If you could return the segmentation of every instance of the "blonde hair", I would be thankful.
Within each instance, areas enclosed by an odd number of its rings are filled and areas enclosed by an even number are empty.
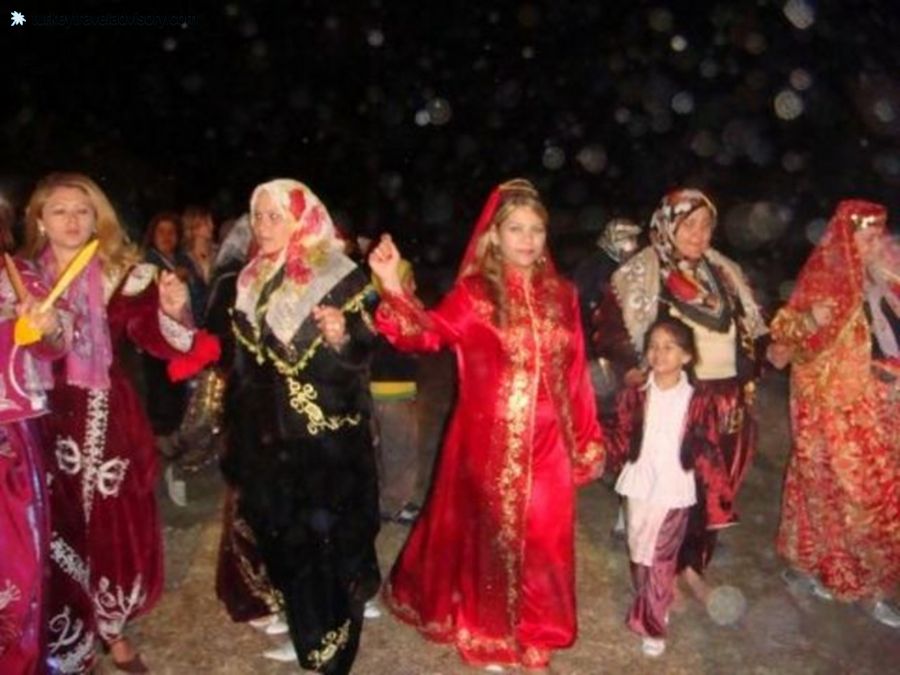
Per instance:
[[[506,293],[503,281],[504,266],[500,249],[492,242],[492,234],[496,234],[500,225],[505,221],[516,208],[525,207],[532,209],[546,225],[549,219],[549,214],[533,184],[526,179],[516,178],[503,183],[498,188],[500,195],[500,202],[490,222],[476,244],[474,267],[487,284],[488,293],[494,305],[494,324],[501,326],[505,324],[508,312]]]
[[[83,174],[56,172],[46,176],[39,181],[29,200],[25,214],[25,242],[23,251],[26,256],[34,260],[47,244],[47,240],[39,223],[43,209],[53,192],[60,188],[72,188],[80,190],[88,197],[95,214],[94,233],[99,242],[97,255],[105,272],[123,270],[137,262],[140,258],[137,248],[130,242],[112,205],[98,185],[91,179]]]

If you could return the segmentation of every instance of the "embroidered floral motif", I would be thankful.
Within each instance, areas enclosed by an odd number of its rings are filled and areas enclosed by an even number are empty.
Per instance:
[[[103,639],[107,642],[112,642],[120,637],[127,621],[146,602],[147,594],[142,585],[142,578],[139,573],[135,578],[130,590],[126,591],[122,586],[112,587],[111,581],[106,577],[101,577],[93,596],[98,631]]]
[[[95,634],[91,631],[85,631],[84,622],[80,619],[73,621],[71,616],[72,612],[70,606],[65,606],[61,612],[50,619],[49,624],[50,639],[48,648],[53,665],[54,672],[65,673],[83,673],[88,669],[93,661]]]
[[[58,533],[54,532],[52,535],[50,545],[50,554],[51,558],[59,567],[62,571],[77,582],[85,592],[89,592],[89,571],[86,564],[72,547],[62,539]]]
[[[311,435],[316,435],[325,430],[335,431],[344,426],[358,426],[362,419],[361,414],[338,416],[326,416],[319,405],[314,402],[318,399],[318,392],[310,383],[302,383],[288,376],[287,381],[289,389],[289,405],[299,414],[304,415],[307,419],[307,429]]]
[[[337,629],[326,633],[321,642],[322,645],[319,649],[310,651],[307,655],[307,661],[313,665],[317,671],[332,660],[339,650],[343,648],[349,640],[350,628],[350,620],[348,619]]]
[[[160,309],[158,313],[160,332],[167,343],[180,352],[188,352],[191,348],[193,341],[195,331],[188,328],[166,314]]]
[[[127,459],[115,458],[103,462],[108,419],[108,390],[91,389],[88,394],[87,405],[86,429],[83,451],[71,437],[57,437],[55,445],[55,452],[59,469],[65,473],[73,476],[81,473],[82,501],[86,522],[90,521],[95,492],[106,498],[117,496],[129,464]]]

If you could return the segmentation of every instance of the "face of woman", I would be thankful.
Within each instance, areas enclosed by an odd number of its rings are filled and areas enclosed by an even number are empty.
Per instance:
[[[193,225],[192,235],[195,240],[212,240],[214,227],[211,218],[203,218],[196,221]]]
[[[520,206],[513,209],[507,217],[499,225],[494,233],[494,242],[499,248],[502,259],[507,263],[524,270],[530,270],[544,253],[547,235],[546,226],[540,215],[528,206]]]
[[[713,216],[707,208],[702,207],[695,210],[679,223],[674,233],[674,244],[677,251],[681,256],[689,260],[699,260],[709,248],[711,242],[713,226]]]
[[[871,226],[854,231],[854,240],[861,259],[865,265],[877,258],[881,251],[882,238],[884,234],[884,228],[877,226]]]
[[[173,254],[177,246],[177,228],[174,222],[167,220],[162,220],[156,226],[153,238],[153,244],[156,249],[162,253],[168,255]]]
[[[43,226],[46,237],[52,249],[59,252],[79,251],[89,239],[96,225],[96,213],[88,195],[78,188],[63,186],[53,189],[42,209],[39,223]]]
[[[289,223],[287,215],[274,200],[267,190],[262,190],[257,198],[252,216],[252,226],[256,241],[262,254],[267,255],[278,253],[287,245],[290,235]]]

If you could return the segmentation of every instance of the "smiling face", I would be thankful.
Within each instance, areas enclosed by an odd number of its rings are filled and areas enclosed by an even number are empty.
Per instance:
[[[54,251],[65,254],[80,250],[89,239],[95,228],[97,215],[93,205],[87,194],[77,187],[60,186],[51,191],[41,211],[38,222],[43,228],[49,244]]]
[[[290,237],[289,217],[286,211],[279,206],[271,195],[268,190],[261,190],[258,195],[253,206],[252,221],[253,232],[261,254],[268,255],[278,253],[286,246]]]
[[[544,253],[547,235],[545,221],[531,206],[520,206],[513,209],[509,214],[491,233],[492,241],[498,248],[503,261],[523,270],[530,271]]]
[[[885,234],[885,228],[884,221],[879,223],[862,229],[854,231],[853,238],[861,259],[864,264],[868,264],[879,256],[882,245],[882,240]]]
[[[709,248],[711,242],[713,227],[713,217],[709,209],[702,207],[693,211],[677,225],[673,240],[677,252],[683,257],[689,260],[699,260]]]

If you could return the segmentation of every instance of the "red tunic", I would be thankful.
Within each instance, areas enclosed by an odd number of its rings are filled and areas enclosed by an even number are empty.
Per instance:
[[[163,335],[156,283],[146,283],[147,267],[137,267],[113,293],[106,306],[111,342],[116,355],[109,371],[110,389],[84,389],[67,384],[64,361],[54,369],[55,385],[49,396],[54,414],[42,420],[49,443],[45,463],[48,471],[52,522],[49,613],[49,649],[54,668],[63,673],[84,673],[92,667],[97,637],[108,643],[120,637],[127,622],[153,608],[163,588],[163,557],[161,531],[154,491],[158,471],[154,436],[137,395],[122,365],[119,350],[127,339],[157,358],[172,359],[190,346],[191,334],[169,322]]]
[[[548,661],[550,650],[571,646],[576,634],[574,583],[574,487],[596,476],[604,456],[586,365],[575,289],[555,275],[536,273],[532,280],[508,273],[506,290],[509,313],[506,327],[498,329],[492,321],[493,308],[481,277],[469,276],[460,281],[435,311],[425,312],[406,296],[387,296],[376,317],[377,326],[399,349],[432,351],[450,345],[458,358],[459,397],[443,446],[431,495],[393,569],[384,594],[397,617],[417,627],[429,640],[454,643],[466,662],[541,665]]]

